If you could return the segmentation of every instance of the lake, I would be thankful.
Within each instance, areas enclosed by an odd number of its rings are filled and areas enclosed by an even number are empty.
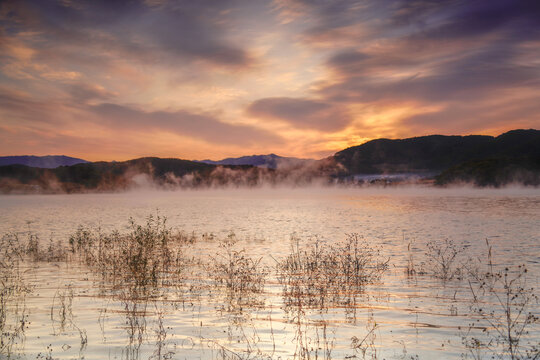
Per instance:
[[[5,249],[10,239],[24,245],[30,239],[37,239],[38,251],[26,245],[11,266],[5,259],[3,271],[25,287],[9,293],[5,276],[3,298],[3,341],[0,358],[83,359],[332,359],[355,358],[376,359],[491,358],[492,354],[506,358],[526,358],[538,351],[540,306],[538,302],[540,266],[540,190],[528,188],[484,189],[438,189],[426,187],[352,188],[248,189],[244,190],[142,191],[104,194],[43,195],[13,195],[0,197],[1,232]],[[136,243],[145,229],[170,240],[152,243],[156,251],[142,254]],[[511,343],[508,347],[506,309],[515,317]],[[134,252],[138,248],[137,263],[124,260]],[[80,232],[78,240],[68,241],[81,227],[91,235]],[[102,246],[112,249],[110,254],[102,251]]]

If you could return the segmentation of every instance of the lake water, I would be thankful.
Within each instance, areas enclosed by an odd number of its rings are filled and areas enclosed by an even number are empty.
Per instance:
[[[0,358],[84,359],[110,359],[315,358],[423,359],[472,357],[474,353],[487,358],[505,347],[485,336],[484,328],[494,340],[497,328],[485,311],[480,313],[474,300],[476,285],[466,273],[482,264],[487,265],[489,244],[496,269],[508,267],[513,277],[517,265],[526,264],[526,295],[538,295],[540,268],[540,190],[512,188],[496,190],[412,188],[342,189],[326,188],[189,191],[168,192],[148,191],[108,194],[0,196],[0,234],[18,233],[22,240],[29,232],[38,236],[44,248],[51,240],[65,243],[80,225],[107,233],[114,230],[129,232],[129,218],[142,225],[149,215],[166,217],[168,227],[194,235],[200,239],[182,249],[195,265],[187,268],[183,285],[141,296],[121,296],[124,288],[104,283],[97,272],[78,261],[23,261],[22,277],[32,290],[22,299],[5,305],[7,312],[24,314],[26,325],[10,347],[5,346]],[[276,267],[290,254],[293,246],[303,249],[337,246],[354,232],[389,265],[377,280],[367,284],[344,301],[291,305]],[[245,303],[232,300],[227,290],[214,279],[211,266],[224,258],[220,240],[229,238],[233,232],[237,241],[232,249],[256,261],[265,271],[265,286]],[[445,280],[435,274],[434,252],[450,245],[459,250],[451,266],[462,274]],[[520,338],[523,354],[540,336],[539,322],[528,323]],[[501,309],[494,294],[487,294],[482,304],[496,316]],[[540,316],[540,306],[536,300],[527,304],[527,311]],[[486,346],[470,347],[473,338],[483,339]],[[413,273],[403,271],[412,260],[416,267]]]

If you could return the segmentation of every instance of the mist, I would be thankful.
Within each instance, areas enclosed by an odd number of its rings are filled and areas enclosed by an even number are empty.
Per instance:
[[[36,168],[15,165],[3,167],[0,176],[0,194],[43,194],[102,193],[149,190],[168,190],[247,189],[276,188],[281,189],[316,188],[320,189],[339,188],[353,189],[358,188],[380,189],[405,188],[468,188],[472,189],[493,188],[518,188],[522,186],[537,188],[540,183],[540,173],[520,167],[503,167],[496,171],[490,169],[483,173],[457,167],[442,172],[430,171],[415,171],[368,173],[351,173],[350,169],[332,157],[312,162],[298,162],[290,161],[278,162],[276,168],[262,167],[247,165],[217,165],[202,164],[175,159],[144,158],[118,163],[101,162],[59,167],[54,169]]]

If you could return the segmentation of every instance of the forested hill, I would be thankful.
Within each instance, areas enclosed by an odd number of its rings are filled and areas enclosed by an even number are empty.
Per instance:
[[[479,135],[461,136],[454,136],[434,135],[395,140],[385,139],[378,139],[370,141],[358,146],[351,147],[336,153],[332,158],[338,163],[342,165],[345,173],[349,175],[358,174],[370,174],[432,171],[439,172],[463,163],[488,159],[499,159],[536,158],[540,157],[540,130],[513,130],[496,137]]]
[[[296,163],[292,166],[264,167],[248,165],[217,165],[179,159],[149,157],[120,162],[103,162],[83,163],[52,168],[34,167],[19,164],[0,166],[0,193],[37,193],[121,191],[137,187],[172,188],[202,188],[230,186],[237,187],[243,186],[280,185],[302,186],[313,183],[322,184],[367,182],[360,176],[368,174],[367,178],[372,180],[374,174],[399,174],[389,182],[402,182],[401,176],[406,173],[425,174],[419,178],[426,181],[426,176],[434,178],[436,185],[467,183],[482,186],[500,186],[513,183],[540,186],[540,130],[514,130],[496,137],[475,135],[467,136],[448,136],[436,135],[397,140],[379,139],[341,151],[326,159]],[[381,184],[380,179],[366,181]],[[389,180],[382,179],[382,183],[387,184]]]
[[[147,157],[121,162],[103,162],[83,163],[70,166],[62,166],[52,169],[38,168],[21,165],[0,166],[0,191],[5,193],[22,192],[70,192],[126,190],[135,186],[186,187],[221,185],[230,182],[233,178],[232,174],[242,173],[243,178],[235,178],[239,181],[249,181],[248,175],[257,176],[262,169],[240,166],[219,167],[212,165],[180,159]],[[255,175],[251,174],[255,171]]]

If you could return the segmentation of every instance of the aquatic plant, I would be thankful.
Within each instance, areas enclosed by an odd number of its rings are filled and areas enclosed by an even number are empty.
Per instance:
[[[470,293],[472,297],[470,306],[472,314],[476,319],[462,336],[462,340],[470,355],[476,359],[481,358],[482,351],[490,352],[493,357],[515,359],[540,359],[540,340],[534,337],[540,335],[540,322],[537,308],[539,299],[536,289],[527,282],[528,271],[526,265],[508,266],[495,266],[492,261],[492,249],[487,239],[488,252],[487,264],[484,271],[474,274],[469,283]],[[484,327],[481,335],[474,331],[479,327]],[[534,334],[531,339],[530,333]]]
[[[283,293],[286,303],[292,304],[301,302],[303,305],[324,307],[329,299],[335,302],[350,301],[350,297],[362,292],[365,286],[379,280],[388,267],[388,259],[384,259],[380,254],[380,250],[371,246],[358,234],[349,234],[343,242],[322,245],[318,240],[312,245],[305,249],[301,249],[297,238],[292,238],[291,253],[283,260],[277,263],[278,280],[283,286]]]
[[[88,340],[86,330],[81,328],[75,324],[73,312],[73,299],[75,295],[71,284],[68,284],[64,290],[57,290],[53,298],[50,310],[50,317],[53,329],[53,333],[55,336],[66,335],[68,328],[75,331],[79,336],[80,341],[79,352],[79,358],[83,358],[83,353],[88,343]]]
[[[505,268],[492,273],[486,273],[481,283],[471,283],[472,304],[471,309],[473,314],[477,317],[477,321],[471,325],[467,333],[463,338],[463,342],[471,355],[480,353],[482,348],[501,358],[507,357],[513,360],[518,359],[535,359],[540,358],[540,341],[526,337],[531,330],[537,335],[540,331],[538,314],[533,313],[533,306],[538,303],[538,298],[533,287],[527,286],[525,277],[527,270],[523,265],[519,265],[517,269]],[[485,323],[483,336],[473,335],[472,328],[483,326],[478,323]],[[493,302],[496,306],[488,306]]]
[[[425,255],[427,260],[426,269],[421,271],[442,280],[447,281],[452,279],[461,277],[463,265],[458,263],[458,257],[465,249],[462,247],[458,247],[451,239],[447,239],[440,241],[432,241],[427,244],[427,248]]]
[[[295,324],[295,332],[293,340],[295,347],[295,351],[293,355],[293,359],[307,360],[310,359],[319,359],[328,360],[332,359],[332,352],[335,346],[335,334],[331,334],[331,331],[328,326],[328,322],[323,318],[312,322],[302,308],[296,308],[296,315],[293,320]]]
[[[149,360],[168,360],[172,359],[174,355],[173,351],[168,349],[168,343],[167,339],[168,333],[167,331],[170,330],[170,327],[165,327],[163,323],[164,315],[163,309],[158,308],[157,304],[154,304],[155,308],[155,312],[157,317],[156,321],[155,338],[155,349],[153,353],[149,358]]]
[[[417,273],[413,254],[411,250],[411,243],[409,243],[407,248],[408,254],[407,262],[404,270],[405,274],[409,277],[414,277]]]
[[[141,346],[147,335],[147,319],[148,313],[147,309],[149,300],[148,296],[137,296],[138,290],[133,287],[129,288],[122,288],[118,296],[123,307],[123,311],[125,319],[125,329],[128,341],[124,351],[126,359],[138,359],[140,358],[139,354]]]
[[[80,226],[74,235],[69,236],[69,244],[72,252],[97,273],[108,279],[114,284],[119,283],[131,283],[139,287],[152,286],[156,288],[179,280],[177,276],[182,270],[183,266],[182,245],[194,242],[193,236],[180,232],[173,232],[166,224],[166,218],[158,216],[148,216],[145,225],[136,224],[134,220],[130,219],[129,232],[124,234],[116,231],[107,234],[103,234],[100,229],[94,231]]]
[[[262,359],[283,358],[306,359],[355,358],[374,359],[389,355],[381,335],[393,330],[384,314],[381,327],[372,314],[378,305],[385,309],[385,286],[378,286],[388,267],[388,260],[380,254],[380,249],[356,234],[347,235],[343,241],[332,243],[319,240],[306,244],[292,236],[290,254],[276,260],[275,278],[261,258],[252,257],[232,232],[222,240],[210,232],[202,235],[172,231],[161,216],[151,216],[141,225],[131,220],[127,231],[106,231],[81,226],[64,246],[55,240],[42,244],[34,234],[3,237],[0,278],[11,274],[13,282],[4,282],[11,286],[24,286],[24,279],[32,279],[30,270],[38,269],[34,261],[72,261],[68,265],[83,273],[76,288],[59,286],[50,308],[53,331],[50,335],[59,338],[77,335],[72,319],[81,309],[72,308],[75,289],[98,285],[100,294],[79,295],[102,299],[113,306],[110,313],[116,335],[119,326],[124,331],[124,346],[111,345],[111,357],[127,359],[169,359],[200,351],[200,358],[243,359]],[[472,318],[475,323],[461,332],[466,357],[481,358],[486,356],[510,359],[540,358],[536,337],[538,333],[538,299],[533,288],[527,285],[525,267],[497,267],[492,264],[473,264],[462,271],[462,249],[449,241],[442,241],[421,249],[410,243],[406,254],[401,254],[406,276],[414,276],[416,284],[433,286],[437,290],[449,290],[424,303],[411,297],[407,310],[417,314],[414,305],[435,303],[431,316],[447,316],[448,304],[453,325],[462,319],[464,325]],[[0,358],[10,358],[24,338],[25,316],[23,293],[6,299],[2,292],[0,322],[3,328]],[[182,348],[184,334],[171,335],[179,311],[185,311],[182,320],[192,315],[193,324],[201,324],[199,335],[190,335],[187,347]],[[275,337],[272,325],[264,320],[276,308],[278,313]],[[56,346],[38,354],[38,358],[55,358]],[[356,318],[363,308],[368,310],[368,316],[364,324]],[[87,342],[85,330],[79,330],[82,351]],[[471,297],[470,314],[466,310],[464,291]],[[403,272],[401,268],[391,274],[403,281]],[[406,351],[404,342],[402,359],[414,359]],[[439,303],[453,294],[453,304]],[[104,344],[106,322],[100,321]],[[420,266],[421,254],[427,255],[427,261]],[[372,295],[377,299],[372,305],[368,302]],[[445,280],[438,282],[422,274]],[[20,304],[18,316],[13,310]],[[204,242],[190,246],[201,238]],[[170,306],[174,314],[163,307]],[[470,283],[462,278],[469,275]]]
[[[375,320],[374,315],[372,309],[368,309],[368,315],[366,323],[366,333],[360,337],[353,336],[351,339],[351,346],[355,351],[361,355],[363,359],[369,358],[374,359],[378,358],[377,352],[377,348],[375,343],[377,336],[376,332],[379,326]]]
[[[19,240],[17,234],[6,234],[0,238],[0,354],[10,359],[15,351],[16,346],[21,344],[24,340],[24,332],[28,325],[28,316],[26,310],[26,296],[31,290],[31,288],[24,279],[21,268],[24,255],[24,246]]]
[[[210,275],[216,282],[225,286],[230,291],[237,293],[247,293],[245,292],[259,293],[263,291],[267,271],[261,265],[261,258],[254,260],[245,254],[245,250],[239,250],[235,249],[235,244],[237,243],[237,239],[234,233],[230,233],[227,237],[219,242],[219,251],[213,259],[212,265],[210,268]]]

